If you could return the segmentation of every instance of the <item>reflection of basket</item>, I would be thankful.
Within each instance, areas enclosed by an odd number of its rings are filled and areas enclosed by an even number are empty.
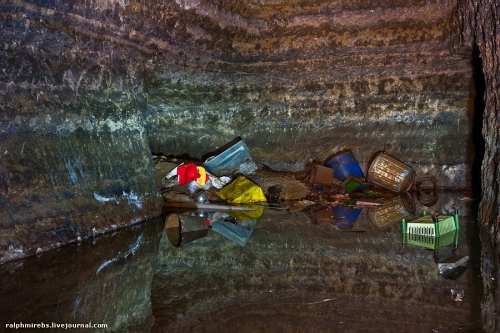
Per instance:
[[[404,193],[406,194],[399,195],[384,202],[382,206],[375,208],[369,210],[369,216],[372,222],[377,226],[381,228],[386,227],[401,222],[401,220],[409,215],[415,211],[415,203],[412,197],[408,193]]]
[[[414,234],[405,234],[404,243],[407,244],[421,246],[429,249],[436,250],[440,247],[447,246],[447,245],[456,244],[458,234],[458,230],[454,230],[441,235],[440,237],[436,237],[424,235]]]
[[[383,152],[379,152],[375,157],[368,170],[367,177],[367,181],[383,188],[399,193],[408,191],[412,186],[415,179],[415,170],[389,155]]]

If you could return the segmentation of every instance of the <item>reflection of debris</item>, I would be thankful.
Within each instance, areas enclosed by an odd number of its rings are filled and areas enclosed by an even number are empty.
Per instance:
[[[354,225],[362,209],[358,208],[359,209],[353,209],[348,207],[342,206],[333,206],[332,208],[334,215],[334,225],[343,230],[347,230],[353,228]]]
[[[172,213],[167,216],[165,226],[165,232],[171,244],[175,247],[179,247],[185,244],[207,236],[210,229],[215,231],[238,244],[244,247],[248,241],[259,218],[263,210],[262,206],[247,207],[248,209],[244,210],[245,207],[230,207],[233,211],[229,210],[225,212],[220,211],[222,205],[211,205],[201,204],[209,207],[205,210],[199,210],[181,213]],[[209,211],[212,206],[218,206],[219,210],[213,211]],[[229,206],[225,205],[224,209]],[[234,210],[240,208],[240,210]]]
[[[442,262],[438,263],[438,265],[439,273],[442,274],[446,271],[452,269],[454,269],[462,265],[463,265],[469,260],[469,256],[462,256],[464,257],[457,256],[453,256]]]
[[[310,215],[314,224],[318,225],[322,225],[333,224],[334,220],[333,212],[331,207],[319,206],[314,206],[309,209],[309,211]]]
[[[220,234],[233,241],[239,245],[243,247],[246,245],[250,237],[257,222],[254,218],[253,220],[249,220],[239,223],[234,223],[223,221],[212,221],[211,226],[212,229]]]
[[[382,202],[374,200],[375,199],[360,199],[356,201],[356,206],[382,206],[383,204]]]
[[[208,233],[208,229],[209,221],[203,217],[190,215],[170,214],[167,218],[165,225],[165,231],[169,240],[173,246],[178,247],[200,238],[206,237]]]
[[[423,177],[416,182],[416,193],[418,201],[425,206],[430,207],[437,203],[439,197],[437,193],[438,191],[436,180],[432,177]]]
[[[230,205],[222,204],[216,204],[196,202],[168,202],[163,206],[173,208],[178,208],[206,210],[229,211],[251,211],[255,210],[255,208],[243,206]]]
[[[231,210],[227,211],[227,215],[234,217],[235,221],[242,222],[249,220],[257,219],[263,214],[264,208],[262,205],[258,204],[247,204],[243,205],[235,206],[237,207],[244,207],[251,208],[251,210]]]
[[[451,280],[456,280],[468,269],[465,265],[469,259],[469,256],[453,256],[443,261],[438,263],[438,269],[441,276],[446,279]]]
[[[294,201],[289,201],[287,206],[290,211],[290,212],[294,212],[301,211],[307,207],[312,206],[316,204],[314,201],[308,200],[298,200]]]
[[[374,208],[369,210],[369,215],[370,219],[377,227],[382,228],[388,227],[397,223],[401,223],[402,219],[407,218],[410,214],[414,212],[416,207],[413,198],[407,193],[389,198],[383,198],[382,206]]]
[[[456,301],[461,302],[465,296],[465,293],[463,289],[451,289],[452,300]]]

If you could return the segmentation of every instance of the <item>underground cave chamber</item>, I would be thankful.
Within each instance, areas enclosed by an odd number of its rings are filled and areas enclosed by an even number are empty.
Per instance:
[[[0,254],[2,290],[2,325],[17,323],[106,323],[108,331],[215,331],[237,332],[362,331],[456,331],[485,332],[498,330],[497,253],[495,246],[498,215],[495,166],[498,146],[496,141],[497,57],[494,51],[495,8],[480,0],[477,7],[466,1],[307,2],[173,1],[1,1],[0,98]],[[432,179],[439,190],[432,205],[421,200],[414,185],[404,199],[414,204],[409,222],[428,210],[451,215],[457,206],[461,216],[459,239],[436,251],[403,243],[400,223],[377,227],[370,218],[374,208],[363,207],[348,230],[326,222],[332,209],[265,209],[251,226],[251,235],[244,247],[212,229],[203,237],[177,248],[170,243],[164,229],[167,215],[155,165],[157,155],[200,161],[236,137],[242,137],[258,167],[276,172],[266,185],[282,185],[282,195],[296,201],[305,200],[304,182],[282,176],[303,173],[314,162],[321,162],[342,149],[351,149],[365,174],[375,152],[384,150],[414,168],[417,180]],[[437,268],[437,262],[450,258],[454,248],[469,260],[463,273],[444,278]]]

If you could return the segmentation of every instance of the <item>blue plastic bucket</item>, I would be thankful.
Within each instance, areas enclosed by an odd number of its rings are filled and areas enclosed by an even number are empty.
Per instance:
[[[352,175],[353,176],[364,179],[365,177],[354,156],[350,150],[346,150],[338,153],[331,157],[324,165],[333,169],[334,173],[334,177],[342,181]]]

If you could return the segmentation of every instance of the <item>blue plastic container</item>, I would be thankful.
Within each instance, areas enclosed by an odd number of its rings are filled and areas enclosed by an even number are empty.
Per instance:
[[[350,150],[346,150],[338,153],[331,157],[324,165],[328,167],[333,168],[334,177],[342,181],[351,175],[359,178],[364,179],[365,177],[354,156]]]
[[[344,230],[351,229],[354,225],[362,210],[361,208],[355,209],[351,209],[345,206],[332,206],[332,210],[334,214],[334,224],[340,229]]]
[[[227,176],[233,176],[239,173],[247,175],[253,172],[257,169],[257,166],[253,160],[247,147],[243,140],[242,139],[215,157],[209,157],[203,165],[208,171],[218,177]]]

